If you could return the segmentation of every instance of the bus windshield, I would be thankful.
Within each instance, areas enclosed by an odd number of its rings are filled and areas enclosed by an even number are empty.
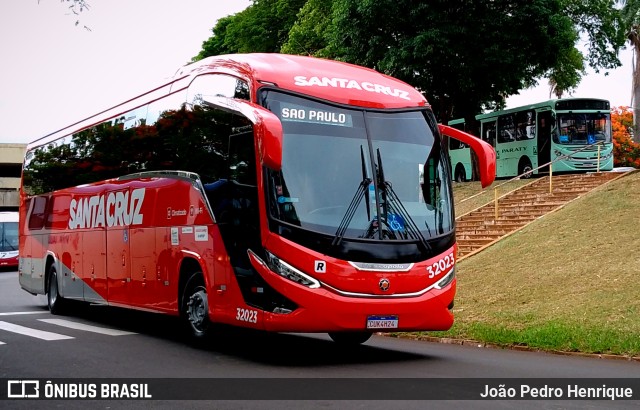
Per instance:
[[[0,222],[0,252],[9,252],[18,250],[18,222]]]
[[[424,110],[404,111],[372,111],[335,106],[270,90],[264,93],[264,105],[281,118],[284,130],[282,169],[277,172],[269,171],[268,189],[270,212],[274,219],[306,230],[353,239],[383,240],[427,238],[450,232],[453,226],[452,202],[448,160],[442,152],[434,121],[429,121],[430,112]]]
[[[554,135],[554,142],[561,144],[593,144],[600,141],[611,142],[611,138],[610,131],[611,127],[610,120],[610,114],[596,113],[564,113],[558,115],[558,127],[559,135]]]

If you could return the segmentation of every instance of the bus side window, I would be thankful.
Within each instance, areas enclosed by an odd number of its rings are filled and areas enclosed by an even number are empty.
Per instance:
[[[535,127],[535,120],[536,116],[534,110],[528,110],[515,113],[516,129],[516,141],[532,139],[536,138]]]
[[[498,143],[503,143],[512,142],[516,140],[516,130],[514,122],[514,118],[513,114],[506,114],[508,115],[503,115],[498,118]]]
[[[32,204],[28,218],[28,228],[31,230],[39,230],[43,228],[45,223],[48,200],[48,196],[36,196],[29,199]]]

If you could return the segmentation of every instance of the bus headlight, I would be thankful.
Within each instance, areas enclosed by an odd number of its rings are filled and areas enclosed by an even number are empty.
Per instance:
[[[321,287],[319,281],[304,273],[277,257],[268,251],[265,250],[266,258],[266,264],[269,269],[283,277],[297,283],[313,289]]]
[[[437,289],[441,289],[447,286],[452,282],[455,277],[455,265],[444,277],[437,282],[434,286]]]

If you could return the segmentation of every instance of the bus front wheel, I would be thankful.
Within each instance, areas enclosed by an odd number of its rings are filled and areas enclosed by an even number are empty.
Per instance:
[[[188,279],[182,299],[182,310],[194,339],[198,340],[203,339],[208,335],[211,324],[209,317],[208,298],[204,282],[201,273],[195,273]]]
[[[372,336],[372,332],[332,332],[328,334],[332,340],[338,344],[348,346],[352,346],[359,345],[367,341]]]

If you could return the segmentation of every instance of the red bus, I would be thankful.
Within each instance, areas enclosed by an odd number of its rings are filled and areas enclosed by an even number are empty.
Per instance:
[[[334,61],[276,54],[214,56],[182,68],[173,79],[147,92],[28,144],[21,187],[19,280],[22,288],[33,294],[47,294],[50,312],[58,313],[73,300],[181,315],[195,339],[206,336],[215,322],[271,331],[326,332],[337,342],[362,343],[377,331],[441,330],[451,327],[455,285],[456,244],[450,168],[434,115],[424,97],[409,85],[372,70]],[[454,130],[450,134],[469,143],[477,151],[485,184],[490,184],[495,174],[494,149],[473,136]]]

